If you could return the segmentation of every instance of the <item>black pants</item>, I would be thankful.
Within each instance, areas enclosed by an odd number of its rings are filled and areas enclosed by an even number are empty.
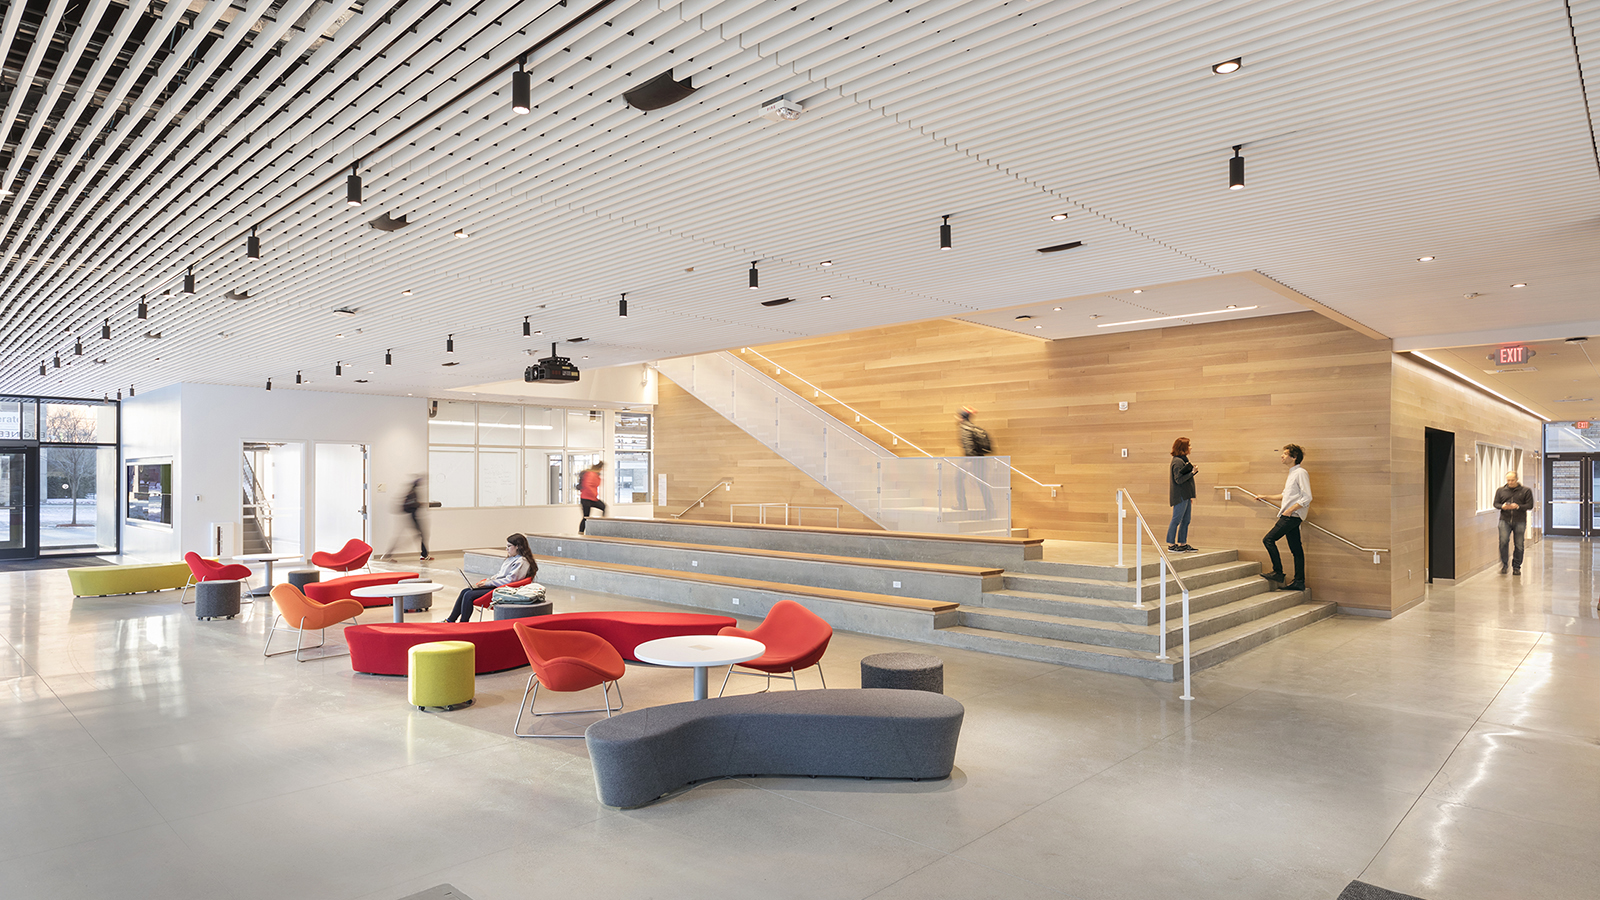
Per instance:
[[[483,587],[479,588],[466,588],[459,593],[451,614],[445,622],[469,622],[472,617],[476,600],[493,591],[494,587]]]
[[[1303,584],[1305,575],[1304,555],[1300,537],[1301,518],[1294,516],[1280,516],[1272,528],[1263,538],[1263,542],[1269,554],[1274,574],[1284,574],[1280,555],[1276,545],[1279,538],[1286,538],[1289,550],[1293,558],[1295,573],[1292,583]]]
[[[582,510],[583,519],[580,523],[579,534],[585,533],[588,518],[592,509],[597,509],[604,515],[607,510],[607,506],[603,501],[597,500],[581,499],[580,503]]]
[[[426,544],[426,539],[418,510],[412,510],[409,515],[418,535],[420,546],[420,553],[421,557],[425,558],[429,556]]]

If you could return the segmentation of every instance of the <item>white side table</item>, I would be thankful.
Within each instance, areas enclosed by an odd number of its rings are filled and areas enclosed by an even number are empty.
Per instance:
[[[400,623],[404,621],[405,597],[440,591],[446,586],[441,584],[422,582],[405,582],[396,584],[378,585],[353,589],[350,593],[353,597],[370,598],[384,597],[393,599],[393,622]]]
[[[264,562],[265,569],[263,585],[258,588],[250,590],[248,594],[253,597],[266,596],[270,594],[272,587],[273,562],[301,558],[302,554],[285,554],[259,553],[238,556],[233,558],[248,562]]]
[[[634,650],[634,658],[647,663],[664,666],[694,668],[694,700],[703,700],[708,698],[708,685],[707,672],[709,667],[735,664],[758,658],[765,653],[765,645],[755,640],[734,636],[708,635],[688,635],[656,639],[639,644]]]

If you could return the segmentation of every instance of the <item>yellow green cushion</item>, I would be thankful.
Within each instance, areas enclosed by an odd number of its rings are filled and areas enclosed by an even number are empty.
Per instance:
[[[475,698],[475,644],[465,641],[437,641],[413,646],[408,650],[409,702],[416,707],[455,707],[469,703]]]
[[[68,570],[69,579],[75,596],[102,596],[177,589],[181,589],[189,580],[191,573],[186,563],[185,562],[134,564],[79,568]]]

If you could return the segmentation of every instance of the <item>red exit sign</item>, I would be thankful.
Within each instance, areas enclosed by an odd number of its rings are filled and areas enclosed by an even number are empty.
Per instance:
[[[1588,430],[1592,423],[1588,421],[1577,421],[1579,422],[1574,422],[1573,427],[1578,430]]]
[[[1526,364],[1535,354],[1534,349],[1526,345],[1516,344],[1501,347],[1489,358],[1498,365],[1505,366]]]

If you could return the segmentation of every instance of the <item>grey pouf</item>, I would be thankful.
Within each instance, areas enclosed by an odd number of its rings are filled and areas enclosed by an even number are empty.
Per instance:
[[[928,655],[904,652],[872,654],[861,660],[861,687],[866,688],[878,688],[927,691],[934,693],[942,693],[943,683],[943,665],[941,659]]]
[[[320,570],[315,568],[293,569],[286,573],[288,583],[302,590],[307,584],[320,582]]]
[[[404,597],[404,612],[420,612],[430,610],[433,604],[434,593],[425,593],[423,594],[408,595]],[[431,583],[430,579],[420,577],[416,578],[401,579],[400,584],[415,583]]]
[[[496,604],[492,607],[495,620],[509,619],[527,617],[549,615],[553,612],[553,603],[548,600],[543,602],[530,604]]]
[[[195,612],[198,619],[210,619],[222,617],[231,618],[239,614],[241,601],[241,582],[234,580],[220,581],[201,581],[196,586],[196,601]]]
[[[945,779],[951,773],[965,708],[947,696],[920,691],[835,689],[761,693],[670,704],[615,715],[589,726],[585,735],[601,804],[629,809],[651,803],[664,794],[700,780],[729,776],[770,775],[921,779]]]

